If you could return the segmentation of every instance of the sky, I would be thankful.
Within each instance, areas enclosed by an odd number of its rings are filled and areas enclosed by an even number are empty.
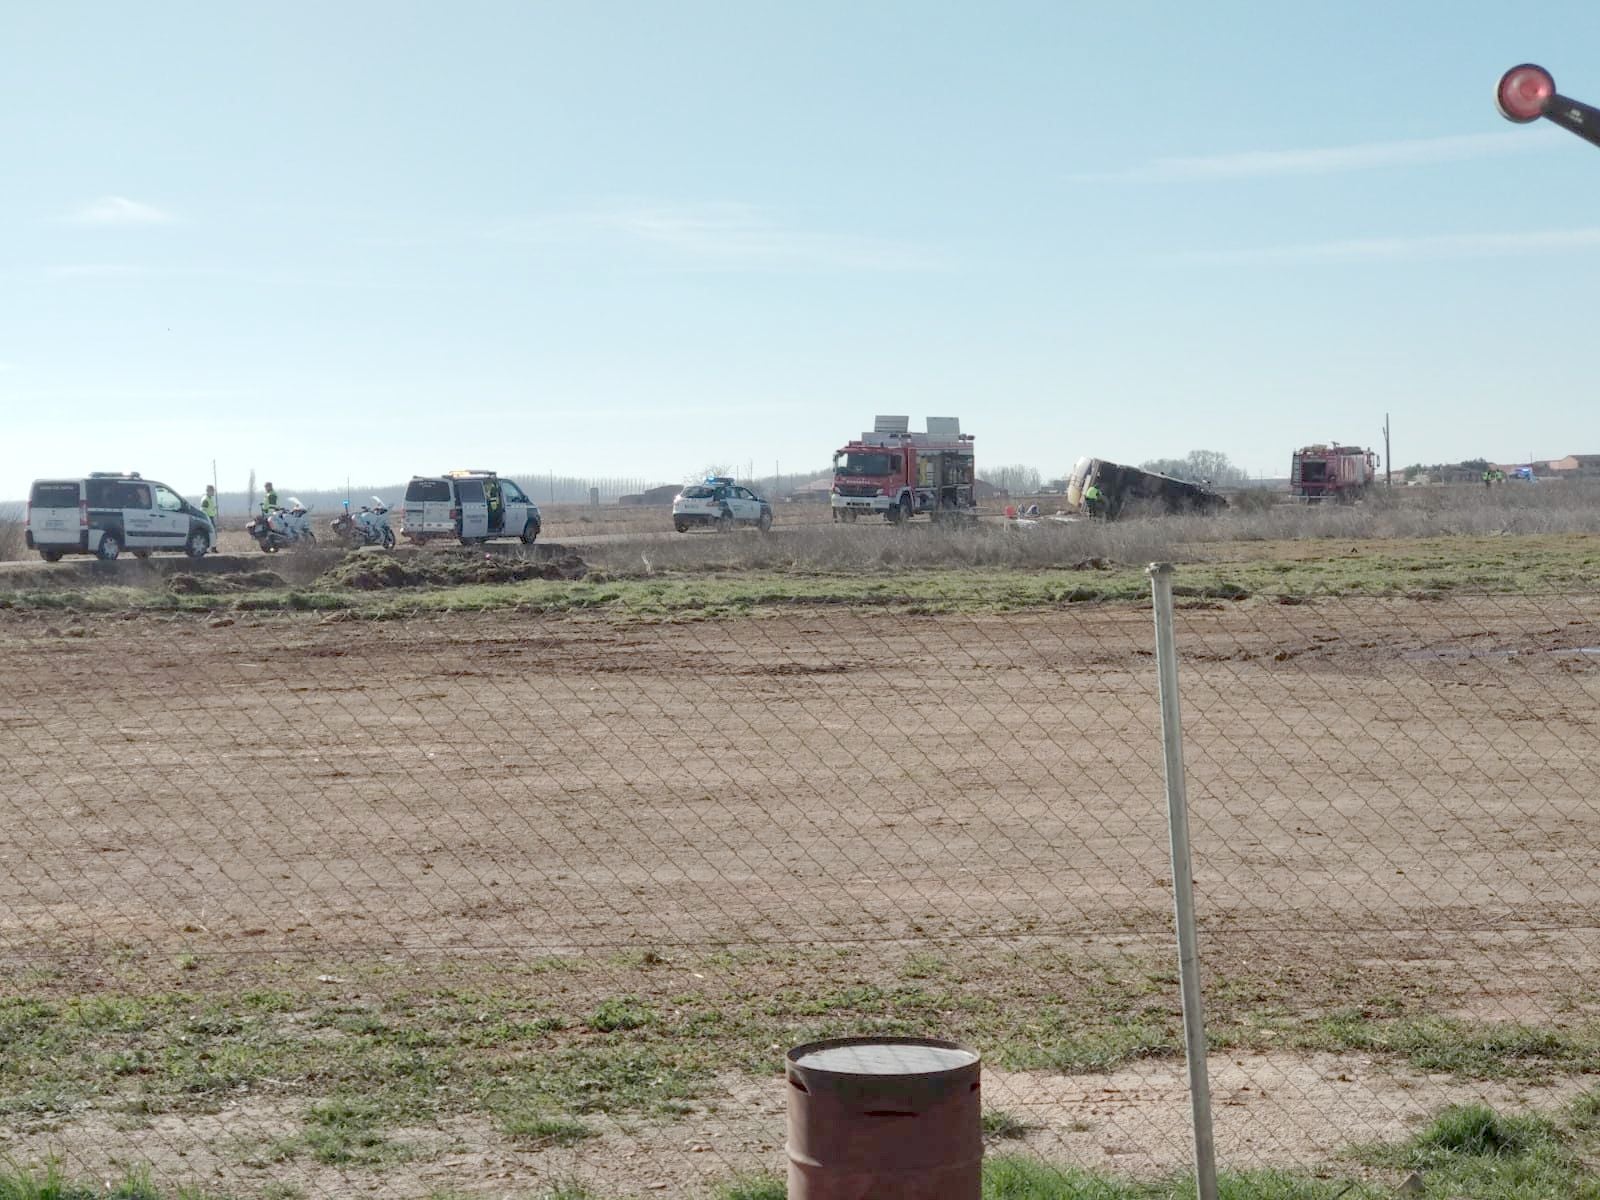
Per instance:
[[[817,468],[879,413],[960,417],[983,464],[1023,463],[1059,476],[1083,453],[1128,462],[1220,449],[1253,474],[1284,475],[1294,446],[1333,438],[1377,446],[1390,413],[1395,464],[1600,452],[1590,413],[1599,354],[1589,343],[1600,282],[1600,151],[1551,125],[1511,126],[1493,108],[1493,84],[1514,63],[1541,62],[1565,93],[1600,104],[1600,6],[1584,3],[944,3],[940,1],[496,2],[63,3],[0,10],[0,499],[21,497],[34,477],[132,469],[195,493],[217,469],[224,491],[242,489],[250,469],[286,488],[393,481],[455,467],[679,481],[714,463],[766,473]]]

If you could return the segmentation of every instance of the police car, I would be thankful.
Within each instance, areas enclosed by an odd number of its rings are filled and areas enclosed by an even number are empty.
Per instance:
[[[216,546],[216,531],[211,519],[167,485],[143,478],[137,473],[94,473],[82,478],[35,480],[30,490],[25,529],[25,544],[51,563],[68,554],[92,554],[105,561],[115,560],[124,549],[142,558],[155,550],[179,550],[198,559]]]
[[[674,499],[672,512],[674,528],[681,534],[696,526],[707,526],[725,530],[739,524],[755,525],[763,532],[769,531],[774,520],[771,506],[747,488],[738,485],[731,477],[710,476],[703,483],[686,486]]]

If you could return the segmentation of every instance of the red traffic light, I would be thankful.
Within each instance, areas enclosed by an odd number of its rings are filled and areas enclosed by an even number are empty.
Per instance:
[[[1529,63],[1510,68],[1501,78],[1496,91],[1496,104],[1503,117],[1517,123],[1530,123],[1543,115],[1547,104],[1556,93],[1553,77],[1542,67]]]

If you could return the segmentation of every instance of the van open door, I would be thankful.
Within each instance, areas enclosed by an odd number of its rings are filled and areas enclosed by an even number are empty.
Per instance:
[[[485,539],[489,536],[487,499],[482,481],[474,479],[463,479],[456,482],[457,501],[461,512],[459,537],[464,540],[476,540]]]

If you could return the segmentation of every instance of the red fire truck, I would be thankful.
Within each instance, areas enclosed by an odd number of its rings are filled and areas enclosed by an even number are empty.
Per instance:
[[[1291,493],[1298,499],[1308,503],[1320,503],[1326,500],[1350,502],[1360,497],[1376,480],[1377,456],[1370,450],[1334,443],[1308,446],[1293,453],[1291,468]]]
[[[959,418],[927,418],[925,432],[911,432],[907,416],[876,416],[874,428],[835,453],[834,481],[830,500],[835,521],[853,521],[864,515],[881,515],[891,522],[902,522],[925,512],[935,520],[976,518],[973,436],[960,433]]]

